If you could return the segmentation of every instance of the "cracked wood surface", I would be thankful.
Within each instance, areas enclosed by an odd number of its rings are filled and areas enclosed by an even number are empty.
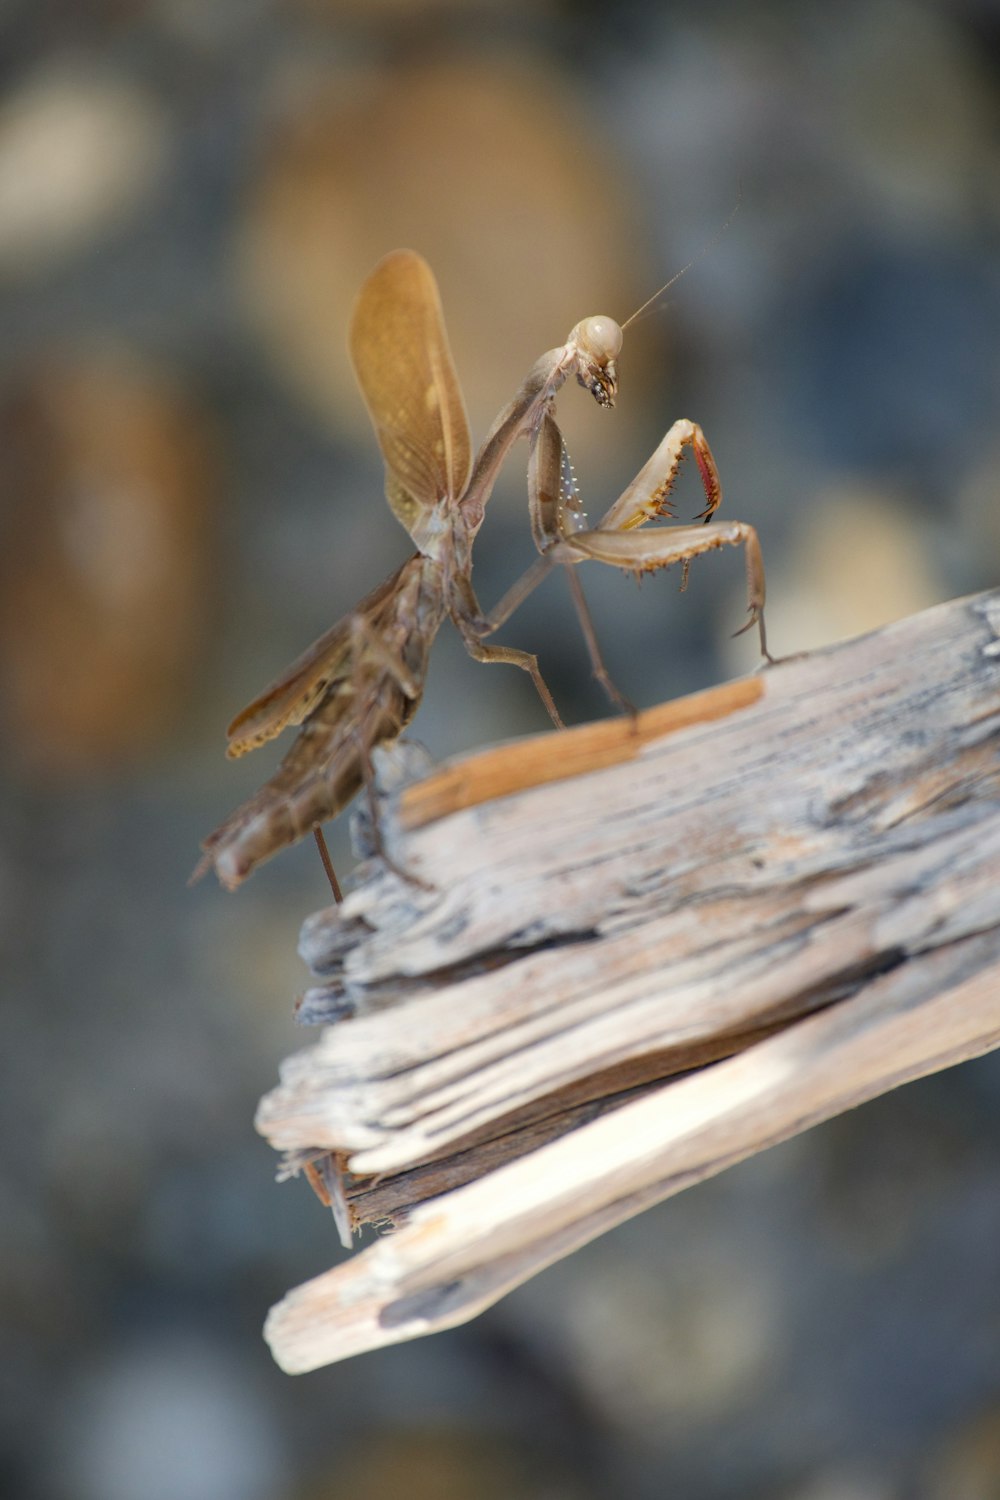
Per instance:
[[[391,1217],[404,1227],[289,1296],[272,1311],[267,1330],[278,1363],[295,1371],[464,1320],[551,1261],[642,1208],[737,1160],[905,1081],[987,1050],[1000,1042],[1000,592],[953,602],[857,639],[647,713],[502,747],[447,766],[401,793],[387,815],[385,833],[392,857],[431,889],[377,870],[340,907],[306,922],[301,949],[319,979],[301,1012],[313,1019],[349,1015],[283,1065],[280,1085],[262,1100],[257,1126],[293,1165],[330,1149],[350,1156],[347,1198],[355,1223]]]

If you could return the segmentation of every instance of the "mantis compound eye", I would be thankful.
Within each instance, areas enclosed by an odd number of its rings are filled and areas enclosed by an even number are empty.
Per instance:
[[[596,315],[583,320],[577,327],[577,336],[579,344],[594,361],[602,365],[615,359],[621,351],[623,335],[620,325],[611,318],[604,315]]]

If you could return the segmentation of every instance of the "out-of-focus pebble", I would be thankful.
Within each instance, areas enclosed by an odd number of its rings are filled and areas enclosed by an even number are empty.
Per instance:
[[[920,1493],[927,1500],[996,1500],[1000,1492],[1000,1408],[995,1403],[992,1408],[957,1428],[947,1440],[940,1455],[929,1462],[927,1475]]]
[[[1000,485],[997,477],[1000,472],[1000,444],[993,442],[981,451],[957,488],[955,496],[955,519],[944,540],[949,557],[953,559],[962,587],[967,576],[969,588],[992,587],[1000,573]]]
[[[259,26],[266,23],[268,15],[281,4],[283,0],[152,0],[151,8],[164,28],[193,49],[210,51],[223,46],[235,47]]]
[[[853,26],[845,30],[840,16],[828,11],[820,24],[828,31],[826,53],[833,107],[848,150],[879,202],[883,219],[900,218],[939,224],[951,232],[970,206],[969,185],[993,175],[991,136],[995,107],[992,81],[944,9],[907,0],[876,0],[855,10]]]
[[[705,1241],[672,1241],[669,1256],[658,1260],[649,1255],[641,1229],[626,1231],[568,1263],[558,1276],[520,1290],[512,1317],[528,1315],[523,1333],[561,1350],[578,1386],[586,1392],[591,1405],[640,1443],[666,1444],[716,1421],[745,1401],[747,1391],[766,1379],[781,1357],[783,1310],[764,1263],[743,1253],[738,1244],[716,1244],[706,1253]]]
[[[769,578],[767,619],[770,648],[778,655],[808,650],[868,631],[944,600],[947,590],[933,563],[930,538],[914,519],[914,513],[887,492],[847,484],[811,498],[792,552]]]
[[[70,1500],[178,1500],[269,1500],[279,1493],[286,1462],[278,1426],[247,1360],[238,1361],[205,1338],[193,1334],[149,1335],[89,1366],[72,1389],[60,1414],[59,1441],[49,1452],[50,1493]]]
[[[897,1491],[894,1484],[873,1474],[845,1469],[826,1472],[812,1478],[803,1485],[782,1496],[780,1500],[897,1500]]]
[[[20,82],[0,109],[0,273],[19,275],[34,272],[98,239],[130,214],[162,176],[168,149],[165,119],[154,98],[137,84],[114,74],[102,75],[82,65],[60,64],[41,69]]]
[[[0,408],[0,476],[6,503],[0,560],[0,709],[26,769],[34,776],[86,774],[144,752],[176,721],[206,613],[210,517],[218,485],[204,422],[195,407],[159,375],[123,357],[101,354],[55,359],[24,377]]]
[[[535,1455],[520,1454],[515,1444],[501,1436],[471,1435],[461,1430],[429,1429],[410,1431],[393,1430],[366,1443],[344,1463],[339,1457],[335,1474],[305,1489],[296,1500],[333,1500],[342,1495],[355,1500],[381,1500],[404,1495],[409,1500],[511,1500],[584,1500],[584,1494],[566,1474],[554,1473],[549,1465],[540,1463]]]
[[[509,17],[511,11],[521,11],[536,18],[541,11],[553,9],[550,0],[471,0],[403,0],[282,0],[290,11],[337,20],[350,20],[360,17],[367,21],[374,19],[404,20],[408,23],[427,24],[448,13],[480,13],[488,11],[502,11]]]

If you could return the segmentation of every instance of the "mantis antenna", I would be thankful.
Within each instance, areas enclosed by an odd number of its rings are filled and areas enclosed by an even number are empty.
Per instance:
[[[620,326],[623,331],[649,309],[653,307],[667,290],[672,286],[706,254],[711,250],[728,231],[741,206],[741,193],[723,224],[710,239],[691,259],[648,299]]]

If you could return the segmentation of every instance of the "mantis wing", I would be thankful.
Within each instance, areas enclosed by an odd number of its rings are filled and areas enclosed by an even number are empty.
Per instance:
[[[382,259],[362,286],[352,317],[349,346],[357,377],[386,463],[386,495],[393,512],[420,545],[429,545],[423,520],[441,500],[460,498],[467,485],[472,463],[471,439],[463,400],[448,341],[436,281],[426,261],[413,251],[399,250]],[[234,719],[228,730],[228,755],[234,759],[276,737],[286,726],[302,724],[334,683],[350,678],[353,662],[352,617],[346,617],[331,628]],[[351,614],[374,621],[398,582],[398,573],[363,600]]]
[[[471,438],[464,402],[452,358],[435,278],[424,258],[411,250],[398,250],[385,257],[373,270],[359,292],[350,326],[349,347],[358,382],[369,412],[386,466],[386,497],[395,515],[420,545],[424,514],[445,499],[459,499],[467,486],[472,464]]]
[[[227,757],[237,758],[276,737],[286,726],[301,724],[326,691],[332,681],[347,674],[350,662],[350,637],[349,620],[340,621],[314,643],[253,701],[237,715],[227,729]]]
[[[344,617],[319,638],[233,720],[227,731],[227,756],[237,758],[276,737],[286,726],[301,724],[334,684],[351,678],[355,655],[353,622],[358,617],[377,621],[386,602],[394,599],[403,574],[413,566],[412,558],[357,605],[350,615]]]

